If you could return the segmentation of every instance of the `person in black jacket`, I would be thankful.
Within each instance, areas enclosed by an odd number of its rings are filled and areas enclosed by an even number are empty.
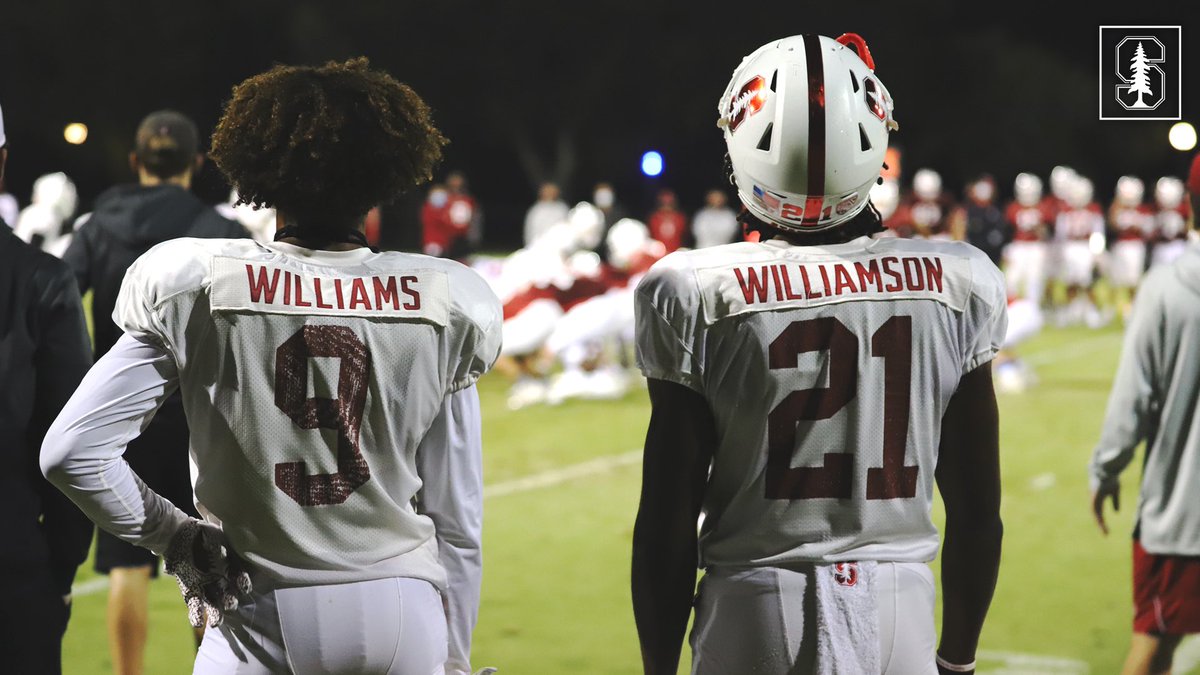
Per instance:
[[[0,460],[4,469],[0,471],[0,553],[0,645],[5,673],[61,673],[61,643],[69,615],[71,586],[78,566],[85,560],[92,536],[92,523],[68,499],[43,478],[37,460],[45,432],[91,366],[92,357],[82,305],[69,268],[59,260],[20,240],[0,219],[0,383]],[[0,118],[0,179],[3,175],[7,152],[2,118]]]
[[[81,226],[63,258],[74,271],[80,292],[94,291],[92,307],[96,358],[103,356],[123,333],[111,318],[126,269],[152,246],[178,237],[233,238],[249,236],[241,226],[219,214],[189,191],[194,173],[202,166],[197,127],[189,118],[177,112],[166,110],[150,114],[139,124],[130,163],[139,183],[111,188],[97,198],[93,212]],[[147,632],[149,581],[158,575],[158,559],[146,549],[128,544],[102,531],[98,532],[95,568],[110,577],[108,616],[110,649],[117,675],[141,673]],[[130,443],[124,457],[146,484],[195,517],[188,462],[188,427],[178,393],[167,400],[145,431]]]

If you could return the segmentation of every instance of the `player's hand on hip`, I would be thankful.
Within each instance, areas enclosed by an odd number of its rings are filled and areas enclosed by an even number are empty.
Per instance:
[[[1111,498],[1113,505],[1114,512],[1119,511],[1119,501],[1120,487],[1118,482],[1113,481],[1108,484],[1101,484],[1092,492],[1092,510],[1098,526],[1104,535],[1108,535],[1109,531],[1105,518],[1104,511],[1104,503],[1107,499]]]
[[[239,559],[227,547],[223,530],[211,524],[194,519],[181,528],[172,538],[164,555],[165,571],[175,577],[187,604],[189,620],[194,627],[202,626],[207,615],[208,624],[214,628],[223,622],[225,612],[238,608],[238,594],[248,594],[251,590],[250,580]]]

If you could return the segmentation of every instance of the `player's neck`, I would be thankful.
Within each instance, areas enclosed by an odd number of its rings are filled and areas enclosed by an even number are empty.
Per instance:
[[[280,242],[312,250],[341,251],[349,251],[363,248],[363,244],[347,241],[339,241],[322,238],[309,238],[298,232],[300,227],[296,220],[277,210],[276,219],[276,233],[288,229],[298,233],[276,239]],[[356,229],[361,233],[363,229],[361,224]]]

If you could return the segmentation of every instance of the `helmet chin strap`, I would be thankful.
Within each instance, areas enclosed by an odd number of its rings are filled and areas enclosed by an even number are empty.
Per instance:
[[[319,235],[305,231],[296,224],[288,224],[276,231],[273,241],[280,241],[287,238],[293,238],[303,241],[322,244],[339,243],[346,243],[358,245],[364,247],[370,247],[365,234],[357,230],[341,230],[334,233],[323,233]]]

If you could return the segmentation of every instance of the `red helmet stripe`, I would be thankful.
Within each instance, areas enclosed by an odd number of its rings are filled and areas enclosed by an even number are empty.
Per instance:
[[[820,37],[816,35],[803,35],[808,83],[809,143],[807,157],[807,197],[803,220],[815,223],[819,220],[821,206],[825,192],[826,120],[823,63],[823,58]]]

